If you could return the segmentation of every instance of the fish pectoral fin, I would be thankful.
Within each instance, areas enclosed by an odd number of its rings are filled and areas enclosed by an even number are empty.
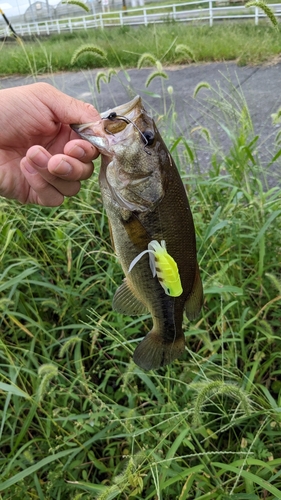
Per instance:
[[[113,301],[113,309],[120,313],[132,316],[133,315],[147,314],[148,310],[147,307],[135,296],[129,287],[126,278],[123,283],[117,290],[114,296]]]
[[[198,263],[197,265],[196,272],[192,290],[185,304],[185,311],[186,315],[189,320],[195,320],[199,316],[203,303],[203,288],[199,270]]]
[[[134,353],[133,359],[136,364],[144,370],[158,369],[170,363],[181,356],[184,352],[185,348],[185,339],[183,333],[181,336],[170,342],[163,341],[163,336],[152,329],[146,336],[138,346]]]

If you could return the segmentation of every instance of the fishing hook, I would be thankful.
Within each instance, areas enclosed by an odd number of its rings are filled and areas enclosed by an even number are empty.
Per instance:
[[[117,113],[116,112],[112,112],[106,117],[102,119],[108,119],[112,121],[116,120],[120,120],[123,121],[128,124],[130,123],[137,129],[141,136],[144,142],[145,142],[144,147],[145,152],[149,155],[151,155],[151,153],[150,152],[146,150],[146,148],[148,144],[148,140],[143,133],[139,128],[133,121],[126,117],[121,115],[117,115]],[[112,135],[114,135],[106,129],[105,129],[107,133],[109,133]]]

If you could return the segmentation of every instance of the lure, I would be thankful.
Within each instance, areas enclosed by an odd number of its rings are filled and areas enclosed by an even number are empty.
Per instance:
[[[157,240],[152,240],[148,245],[148,249],[142,252],[134,258],[130,265],[128,272],[130,272],[143,255],[149,252],[149,264],[154,278],[157,274],[157,277],[166,294],[173,297],[177,297],[181,295],[183,290],[177,264],[171,255],[169,255],[166,248],[166,244],[164,240],[161,241],[161,245]]]

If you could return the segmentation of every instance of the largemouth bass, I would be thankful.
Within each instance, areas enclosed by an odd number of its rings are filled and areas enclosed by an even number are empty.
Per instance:
[[[185,339],[182,327],[184,309],[189,320],[194,320],[200,312],[203,300],[203,291],[197,262],[194,224],[186,192],[176,166],[158,131],[153,119],[149,117],[142,105],[141,98],[137,96],[131,101],[101,114],[102,119],[98,122],[71,126],[82,138],[88,140],[100,151],[102,159],[99,180],[103,201],[109,219],[113,244],[126,277],[116,292],[113,301],[113,308],[117,311],[130,316],[150,312],[153,322],[153,328],[136,348],[133,359],[137,365],[146,370],[155,369],[166,365],[182,355],[185,349]]]

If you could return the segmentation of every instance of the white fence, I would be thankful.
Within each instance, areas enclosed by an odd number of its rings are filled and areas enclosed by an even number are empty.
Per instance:
[[[111,12],[104,12],[78,17],[62,19],[57,19],[23,24],[14,24],[13,27],[17,34],[21,36],[34,35],[47,35],[84,29],[84,30],[98,28],[129,25],[147,25],[151,23],[161,23],[170,21],[200,23],[204,22],[212,26],[215,21],[253,19],[256,25],[259,23],[259,19],[266,17],[263,11],[257,7],[247,8],[243,5],[234,5],[238,0],[230,0],[230,2],[223,0],[199,0],[201,1],[195,2],[149,7],[141,7],[133,9],[123,10]],[[277,17],[281,15],[281,4],[269,4]],[[8,27],[0,27],[0,37],[2,38],[10,34]]]

